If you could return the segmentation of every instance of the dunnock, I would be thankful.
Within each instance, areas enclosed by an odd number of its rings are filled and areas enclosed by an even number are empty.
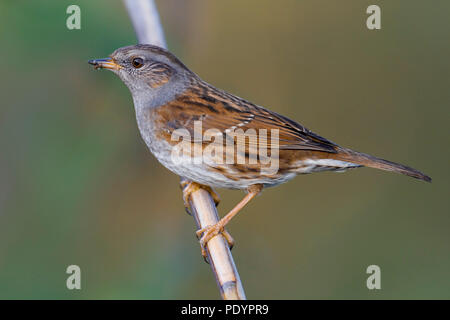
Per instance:
[[[347,169],[365,166],[404,174],[419,179],[430,182],[431,178],[412,168],[342,147],[312,132],[295,121],[216,88],[202,80],[171,53],[161,48],[150,45],[137,45],[117,49],[109,58],[89,61],[94,67],[109,69],[116,73],[129,88],[133,98],[139,130],[149,149],[164,166],[173,172],[192,181],[184,191],[185,203],[191,191],[199,187],[212,191],[210,187],[237,189],[245,189],[248,193],[239,204],[215,225],[197,231],[201,244],[203,254],[206,243],[217,234],[223,233],[231,244],[232,240],[223,228],[231,219],[241,209],[265,187],[275,186],[291,179],[297,175],[322,171],[343,171]],[[198,155],[194,156],[184,153],[178,158],[173,156],[180,143],[176,132],[182,132],[183,141],[194,148],[200,147],[201,161],[197,161]],[[223,146],[223,155],[212,153],[202,154],[210,144],[210,140],[201,138],[213,129],[216,145]],[[270,157],[276,156],[277,163],[276,170],[271,172],[266,171],[268,154],[260,155],[262,144],[271,151]],[[244,133],[243,139],[231,134],[239,129]],[[241,141],[244,148],[235,152],[236,141]],[[230,156],[231,161],[222,161],[225,155]],[[200,141],[196,129],[200,129]],[[225,140],[218,140],[225,136]]]

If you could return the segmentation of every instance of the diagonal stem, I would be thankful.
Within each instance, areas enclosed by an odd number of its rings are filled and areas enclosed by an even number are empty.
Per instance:
[[[244,300],[246,299],[243,287],[227,241],[221,233],[210,240],[206,247],[207,257],[217,282],[222,298],[226,300]],[[215,224],[220,220],[213,199],[207,190],[201,188],[191,193],[189,199],[190,210],[195,219],[198,228],[201,229]],[[187,180],[182,177],[181,182],[182,186],[186,184]]]
[[[207,247],[207,255],[223,299],[228,300],[241,300],[246,299],[241,281],[228,245],[225,239],[221,234],[210,240]],[[166,48],[166,43],[156,7],[153,0],[123,0],[133,24],[139,43],[153,44],[161,47]],[[212,197],[210,193],[204,189],[199,189],[191,193],[189,200],[191,211],[199,228],[216,224],[219,220],[218,214]]]

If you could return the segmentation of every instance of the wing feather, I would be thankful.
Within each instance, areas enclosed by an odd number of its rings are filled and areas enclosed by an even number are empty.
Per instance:
[[[168,104],[160,107],[167,114],[166,118],[170,123],[170,129],[183,128],[190,132],[193,140],[194,135],[195,121],[201,121],[202,129],[202,136],[208,129],[215,129],[224,134],[241,129],[247,134],[246,145],[253,148],[256,140],[258,144],[262,143],[271,148],[271,130],[278,130],[279,142],[279,148],[286,150],[306,150],[336,153],[336,144],[312,132],[300,124],[288,118],[277,113],[251,103],[238,97],[219,90],[211,86],[200,90],[187,92]],[[267,129],[267,138],[260,134],[262,129]]]

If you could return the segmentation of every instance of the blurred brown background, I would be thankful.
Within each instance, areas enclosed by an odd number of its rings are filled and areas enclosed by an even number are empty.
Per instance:
[[[195,72],[210,83],[290,117],[339,144],[418,168],[433,177],[433,184],[370,169],[359,169],[342,174],[328,173],[300,176],[285,185],[266,190],[228,226],[237,243],[233,251],[248,298],[306,299],[450,298],[449,130],[450,74],[450,1],[294,1],[248,1],[166,0],[157,2],[170,49]],[[118,47],[137,43],[131,24],[121,1],[7,1],[0,2],[0,96],[0,298],[128,299],[219,298],[219,294],[209,266],[203,262],[194,233],[194,220],[185,213],[177,177],[159,164],[147,150],[138,133],[131,96],[119,79],[109,72],[96,72],[86,63],[88,59],[105,57]],[[82,30],[66,30],[66,7],[74,2],[81,6]],[[370,32],[366,27],[366,9],[371,4],[381,5],[382,30]],[[82,291],[66,289],[66,268],[73,263],[82,269]],[[366,289],[366,267],[372,264],[381,266],[381,291]],[[219,208],[223,215],[243,196],[242,192],[220,190],[222,201]]]

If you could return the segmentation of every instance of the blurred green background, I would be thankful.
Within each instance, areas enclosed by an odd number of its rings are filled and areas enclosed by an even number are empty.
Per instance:
[[[233,251],[248,298],[303,299],[335,299],[450,298],[449,130],[450,76],[450,1],[341,1],[257,0],[207,1],[157,0],[170,50],[206,81],[299,121],[307,127],[341,145],[413,166],[433,177],[432,185],[402,176],[364,168],[343,174],[327,173],[300,176],[286,184],[265,191],[238,216],[227,228],[238,243]],[[114,49],[137,42],[122,1],[5,1],[0,2],[0,95],[0,298],[45,299],[147,299],[220,298],[209,266],[203,262],[194,233],[194,220],[184,212],[178,177],[160,165],[150,153],[138,134],[130,92],[111,72],[95,72],[86,60],[108,56]],[[366,8],[371,4],[381,5],[382,30],[370,32],[366,27]],[[82,290],[67,290],[65,268],[74,263],[82,269]],[[75,3],[81,6],[81,30],[66,29],[66,6]],[[373,264],[381,266],[381,290],[366,289],[366,267]],[[244,195],[239,191],[219,190],[222,200],[219,209],[223,215]]]

